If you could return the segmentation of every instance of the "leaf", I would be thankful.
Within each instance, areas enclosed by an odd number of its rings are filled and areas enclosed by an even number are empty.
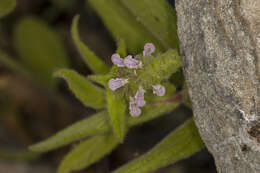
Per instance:
[[[109,80],[110,78],[111,80],[111,75],[109,74],[105,75],[88,75],[87,78],[92,81],[97,83],[105,87],[105,85],[106,87]]]
[[[127,55],[127,49],[126,44],[124,40],[125,39],[119,39],[117,47],[117,51],[116,52],[122,57],[126,57]]]
[[[133,0],[121,0],[121,1],[126,8],[134,15],[139,22],[143,24],[152,35],[155,36],[158,41],[167,48],[178,48],[177,24],[177,19],[176,15],[174,11],[171,7],[167,0]]]
[[[18,73],[20,73],[28,76],[30,75],[29,72],[24,69],[19,62],[16,61],[12,58],[5,52],[1,50],[0,51],[0,59],[1,65],[2,65]]]
[[[13,11],[16,5],[16,0],[1,0],[0,3],[0,18],[1,18],[6,15],[10,13],[12,11]]]
[[[80,75],[75,71],[67,69],[62,69],[55,72],[54,76],[63,78],[64,79],[65,79],[68,84],[70,89],[81,102],[86,106],[93,107],[91,108],[99,109],[104,108],[106,104],[105,95],[105,90],[91,83],[87,78]]]
[[[38,143],[29,147],[31,151],[44,152],[49,151],[65,145],[77,140],[90,136],[108,132],[111,131],[111,127],[109,118],[108,113],[104,111],[82,120],[68,127],[49,138],[44,141]],[[143,123],[163,115],[164,114],[175,109],[180,103],[178,102],[171,102],[173,103],[158,104],[154,104],[144,107],[142,111],[142,115],[138,118],[134,118],[129,116],[127,118],[127,126],[130,127]],[[161,97],[156,97],[156,100],[150,102],[161,100],[166,100],[174,95],[175,91],[175,87],[171,85],[167,87],[167,91],[165,96]]]
[[[78,27],[79,15],[76,15],[73,20],[72,26],[71,28],[71,32],[73,40],[84,61],[93,72],[97,74],[105,74],[109,72],[109,67],[90,50],[80,39],[78,31]]]
[[[146,66],[145,71],[144,71],[139,75],[137,80],[136,83],[146,88],[150,87],[152,85],[159,83],[164,80],[166,80],[182,66],[182,63],[176,50],[171,50],[172,49],[169,50],[163,54],[158,56],[155,58]]]
[[[46,140],[38,143],[29,147],[30,150],[40,152],[48,151],[59,147],[69,143],[76,140],[89,136],[91,136],[95,134],[101,134],[109,130],[110,129],[108,116],[106,111],[102,111],[80,121],[60,131]]]
[[[19,150],[11,148],[1,148],[0,151],[0,160],[11,161],[28,161],[37,159],[40,156],[39,153],[32,152],[27,150]]]
[[[109,134],[105,135],[95,136],[82,142],[68,153],[62,161],[59,167],[58,172],[59,173],[68,173],[72,171],[77,171],[89,166],[99,160],[103,157],[111,152],[119,143],[116,137],[112,134]]]
[[[194,122],[191,118],[182,125],[167,136],[159,143],[147,153],[137,158],[118,169],[112,172],[115,173],[144,173],[151,172],[159,168],[164,167],[170,164],[172,164],[178,161],[186,158],[192,155],[200,150],[204,147],[203,141],[201,139]]]
[[[40,81],[50,87],[54,87],[55,82],[52,77],[52,73],[58,68],[68,67],[68,57],[66,52],[62,41],[58,34],[51,29],[48,25],[39,19],[34,17],[26,17],[20,21],[15,30],[14,36],[16,49],[17,50],[26,69],[30,70],[33,75]]]
[[[126,114],[125,116],[126,108],[126,104],[124,99],[122,96],[121,98],[117,97],[116,96],[110,89],[107,89],[107,108],[109,115],[113,131],[120,141],[123,142],[125,134],[126,134]]]
[[[143,50],[143,46],[148,42],[152,42],[156,46],[157,50],[162,51],[166,49],[149,31],[139,21],[139,17],[134,15],[122,4],[120,0],[89,0],[90,5],[94,8],[102,19],[104,23],[110,31],[115,40],[119,38],[121,38],[125,40],[130,51],[130,52],[135,54],[142,51]]]

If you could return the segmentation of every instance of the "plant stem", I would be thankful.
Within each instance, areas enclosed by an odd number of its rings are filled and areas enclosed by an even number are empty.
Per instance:
[[[183,89],[183,90],[179,92],[172,97],[165,100],[156,101],[151,103],[150,104],[150,105],[161,104],[176,102],[180,103],[180,104],[185,102],[186,101],[188,97],[188,93],[187,89]]]

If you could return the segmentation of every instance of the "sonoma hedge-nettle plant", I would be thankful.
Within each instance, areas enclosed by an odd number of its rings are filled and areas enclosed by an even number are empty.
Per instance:
[[[109,153],[119,144],[124,142],[125,137],[129,129],[134,126],[151,120],[173,110],[186,101],[186,90],[176,91],[176,87],[168,79],[180,70],[182,64],[178,54],[178,43],[176,27],[176,17],[173,10],[166,1],[148,0],[139,1],[135,0],[89,0],[90,5],[96,10],[114,37],[118,42],[117,52],[110,57],[114,65],[110,68],[89,49],[80,39],[77,27],[79,18],[77,15],[74,19],[71,30],[73,40],[83,59],[93,73],[86,77],[79,74],[74,70],[62,68],[55,72],[53,76],[65,79],[70,89],[74,94],[85,106],[95,108],[97,113],[70,126],[47,139],[30,147],[31,151],[42,152],[46,152],[79,140],[82,141],[70,151],[63,159],[58,169],[58,173],[68,173],[73,171],[80,170],[96,162]],[[116,173],[146,173],[168,165],[193,154],[203,148],[203,144],[192,119],[189,119],[182,125],[168,135],[148,152],[112,172]],[[128,50],[132,55],[127,55]]]
[[[111,152],[118,144],[123,143],[126,134],[129,128],[153,119],[162,115],[172,110],[185,101],[185,91],[176,92],[176,88],[168,80],[171,75],[178,71],[182,64],[176,50],[170,49],[163,53],[156,51],[154,44],[150,43],[145,44],[143,52],[134,56],[127,55],[125,42],[122,38],[118,44],[117,52],[110,57],[114,65],[111,69],[106,65],[80,41],[77,29],[79,16],[74,18],[72,29],[72,33],[74,41],[78,49],[84,57],[84,59],[95,74],[85,77],[72,70],[66,69],[61,69],[55,72],[54,76],[64,78],[67,82],[69,87],[78,99],[82,101],[84,105],[97,109],[97,113],[89,118],[82,120],[59,132],[55,135],[44,141],[30,147],[32,151],[45,152],[63,146],[77,140],[83,140],[65,156],[60,165],[58,171],[60,173],[67,173],[76,170],[82,169],[92,164]],[[188,156],[199,150],[203,145],[194,124],[193,120],[188,120],[181,126],[166,137],[149,152],[113,172],[148,172],[175,162]]]

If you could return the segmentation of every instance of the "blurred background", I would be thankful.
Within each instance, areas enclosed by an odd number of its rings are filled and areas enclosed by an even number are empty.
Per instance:
[[[95,110],[83,106],[73,95],[69,90],[65,82],[55,79],[53,79],[47,62],[42,61],[41,56],[48,53],[52,56],[62,55],[63,59],[56,59],[54,62],[62,67],[72,68],[84,75],[90,74],[90,70],[84,64],[72,41],[70,31],[71,23],[73,18],[76,14],[80,14],[80,19],[79,28],[81,39],[100,57],[107,63],[111,65],[110,57],[114,52],[116,48],[116,43],[113,39],[97,14],[89,5],[87,0],[18,0],[17,5],[14,11],[0,20],[0,53],[3,58],[0,62],[0,173],[54,173],[63,156],[73,147],[73,144],[47,153],[39,154],[28,151],[27,147],[48,137],[67,126],[92,114]],[[109,155],[87,169],[82,171],[82,173],[107,173],[143,153],[147,151],[171,131],[192,115],[191,110],[184,106],[180,107],[167,115],[131,129],[124,143],[117,148]],[[156,173],[216,173],[213,159],[206,149],[203,150],[191,157],[168,167],[156,171]],[[54,42],[48,42],[48,37],[53,35]],[[174,9],[174,0],[168,1]],[[43,47],[49,47],[49,52]],[[39,28],[43,31],[38,33]],[[43,75],[42,71],[46,71]]]

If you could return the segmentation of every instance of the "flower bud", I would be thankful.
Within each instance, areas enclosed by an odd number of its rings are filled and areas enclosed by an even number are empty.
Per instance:
[[[110,79],[108,83],[109,88],[113,91],[114,91],[119,88],[123,86],[128,83],[128,79],[120,78],[116,78],[114,79]]]
[[[150,56],[155,50],[155,46],[151,43],[146,43],[144,47],[143,56]]]
[[[166,91],[165,87],[159,84],[151,86],[153,87],[153,93],[159,96],[164,96]]]

